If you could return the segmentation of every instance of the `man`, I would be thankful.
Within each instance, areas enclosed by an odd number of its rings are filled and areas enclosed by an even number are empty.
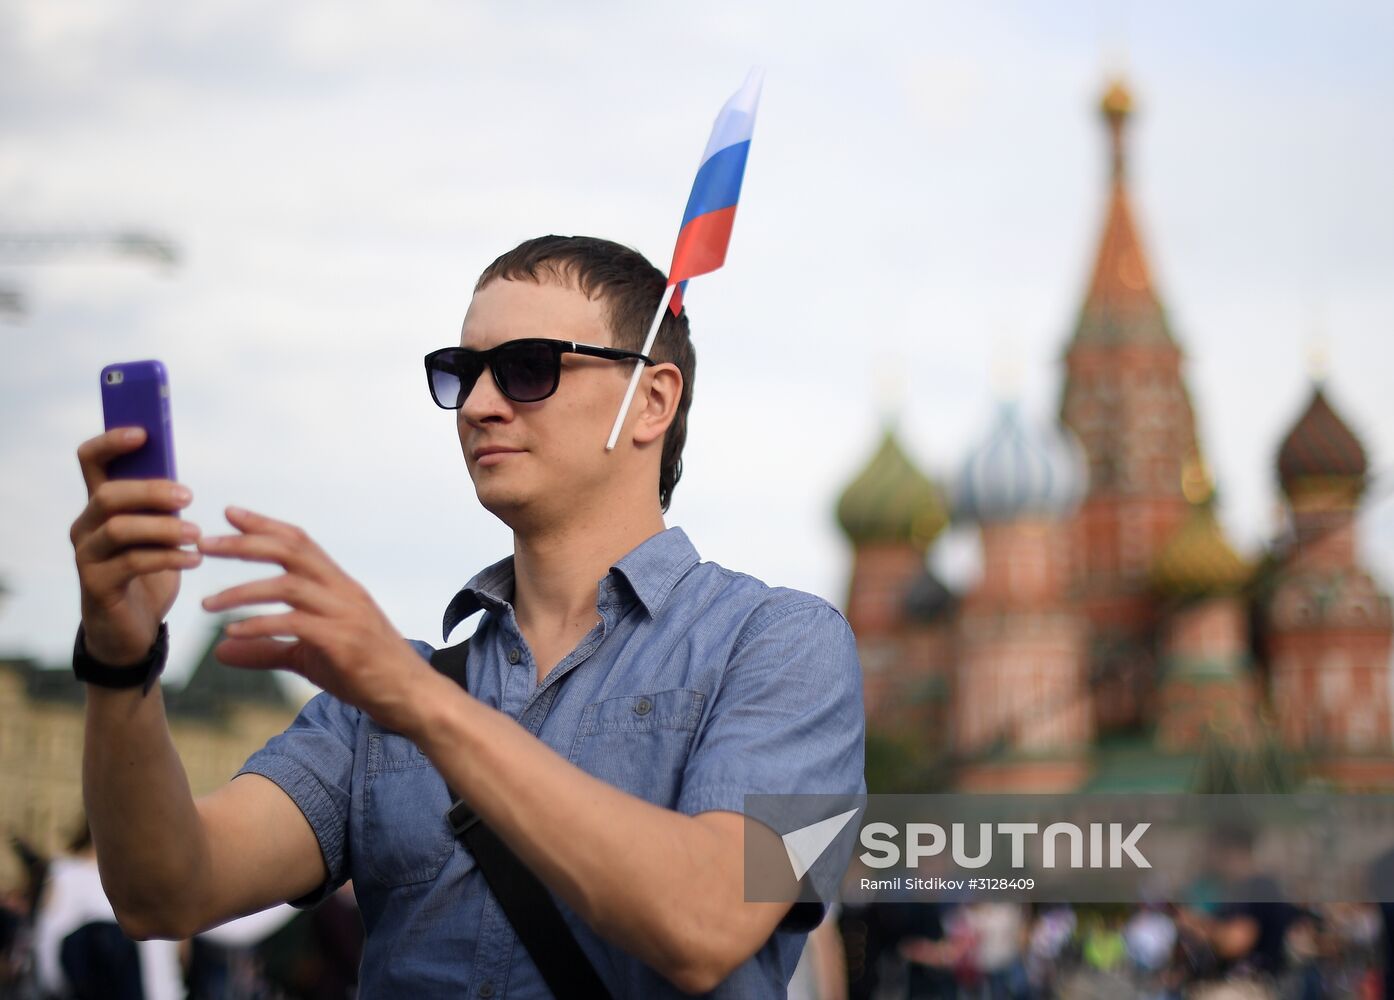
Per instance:
[[[216,655],[231,666],[292,669],[325,689],[224,788],[194,801],[171,743],[159,694],[90,684],[83,781],[104,880],[124,928],[138,936],[177,936],[284,899],[310,906],[351,876],[365,919],[362,995],[544,997],[540,975],[443,817],[453,788],[551,890],[589,959],[614,994],[639,997],[710,991],[726,997],[782,996],[809,925],[803,907],[743,900],[743,800],[747,793],[854,793],[862,790],[864,721],[854,641],[843,617],[824,601],[701,562],[684,533],[662,522],[679,470],[694,368],[685,315],[666,318],[613,452],[603,447],[665,277],[635,252],[599,239],[547,237],[525,243],[489,266],[476,287],[457,348],[430,356],[431,390],[439,405],[457,407],[458,438],[481,504],[514,530],[514,555],[478,573],[447,606],[445,634],[478,609],[485,612],[470,645],[467,693],[426,663],[429,647],[404,641],[367,594],[298,528],[245,510],[227,508],[236,536],[208,537],[174,515],[191,495],[171,481],[106,481],[103,466],[143,438],[112,430],[78,449],[91,500],[72,528],[83,597],[82,655],[109,670],[149,662],[159,625],[176,597],[181,572],[208,556],[277,564],[284,573],[204,598],[207,611],[282,601],[292,610],[231,623]]]

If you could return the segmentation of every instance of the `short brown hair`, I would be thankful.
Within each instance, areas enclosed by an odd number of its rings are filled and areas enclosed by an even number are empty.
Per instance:
[[[637,251],[611,241],[590,237],[549,235],[528,240],[499,257],[482,272],[474,288],[476,292],[496,279],[541,281],[544,275],[572,282],[589,298],[599,297],[606,305],[615,348],[640,351],[666,286],[666,276]],[[682,376],[683,385],[676,413],[664,437],[658,488],[661,510],[668,511],[673,490],[682,473],[682,457],[695,373],[695,352],[690,341],[688,317],[685,308],[676,317],[667,309],[650,355],[655,361],[675,363]]]

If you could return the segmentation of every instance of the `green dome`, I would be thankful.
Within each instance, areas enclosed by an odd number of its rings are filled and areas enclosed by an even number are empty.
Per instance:
[[[875,455],[843,493],[837,505],[837,516],[842,529],[854,544],[891,541],[907,542],[922,550],[926,549],[947,523],[947,508],[939,489],[910,462],[891,429],[887,429]]]
[[[1207,500],[1193,504],[1187,518],[1171,537],[1156,558],[1152,568],[1152,582],[1160,591],[1177,596],[1197,596],[1238,590],[1249,578],[1252,568],[1230,547],[1214,514],[1213,503]]]

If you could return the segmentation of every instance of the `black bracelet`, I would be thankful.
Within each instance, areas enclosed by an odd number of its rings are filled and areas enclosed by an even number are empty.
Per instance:
[[[147,695],[165,668],[168,651],[168,624],[161,622],[155,641],[143,660],[133,664],[117,667],[104,664],[89,655],[85,646],[85,632],[83,626],[79,625],[74,647],[73,662],[74,674],[79,681],[107,688],[124,689],[142,686],[142,696]]]

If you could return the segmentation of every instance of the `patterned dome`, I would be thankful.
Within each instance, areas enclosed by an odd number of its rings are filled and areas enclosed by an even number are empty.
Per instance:
[[[1155,558],[1152,569],[1152,581],[1155,587],[1166,594],[1182,597],[1221,593],[1239,589],[1251,576],[1251,567],[1230,547],[1214,514],[1213,501],[1207,500],[1193,504],[1187,517]]]
[[[1338,478],[1363,479],[1367,469],[1367,457],[1359,440],[1329,404],[1319,384],[1315,384],[1309,405],[1285,438],[1279,450],[1277,462],[1279,479],[1285,492],[1290,494],[1292,486],[1297,480],[1319,478]]]
[[[946,505],[939,489],[913,465],[902,449],[893,431],[888,428],[877,451],[868,464],[843,493],[837,505],[837,517],[843,530],[854,544],[882,541],[904,541],[925,551],[948,521]]]
[[[1063,427],[1053,434],[1026,428],[1014,403],[1001,405],[994,425],[983,444],[970,454],[961,470],[956,492],[955,514],[976,521],[1009,520],[1025,514],[1059,515],[1069,512],[1080,499],[1084,477],[1083,452],[1073,434]]]

